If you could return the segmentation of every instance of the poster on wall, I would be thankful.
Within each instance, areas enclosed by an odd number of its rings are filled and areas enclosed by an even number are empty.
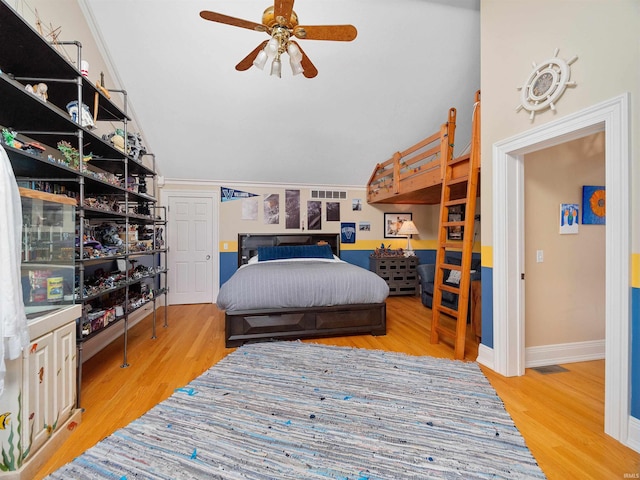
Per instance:
[[[340,202],[326,202],[326,217],[327,221],[340,221]]]
[[[300,209],[300,190],[285,190],[285,229],[297,229],[301,228]]]
[[[321,230],[322,226],[322,221],[321,217],[322,211],[322,201],[307,201],[307,220],[308,230]]]
[[[362,200],[360,199],[352,199],[352,211],[362,211]]]
[[[263,202],[264,216],[264,224],[279,224],[279,194],[265,194]]]
[[[604,186],[583,186],[582,211],[582,224],[584,224],[606,225],[606,192]]]
[[[242,200],[242,220],[252,220],[254,221],[258,219],[258,200],[257,196],[252,198],[246,198]]]
[[[359,222],[358,226],[358,230],[361,231],[371,231],[371,223],[367,221],[362,221],[364,222]]]
[[[356,226],[355,222],[343,222],[340,229],[341,235],[341,243],[345,244],[346,242],[351,244],[355,243],[356,239]]]
[[[579,230],[578,223],[579,205],[572,203],[564,203],[560,205],[560,234],[577,234]]]

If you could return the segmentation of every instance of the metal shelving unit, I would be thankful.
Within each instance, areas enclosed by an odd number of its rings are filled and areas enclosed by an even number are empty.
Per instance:
[[[17,133],[17,140],[39,142],[45,149],[44,153],[32,153],[3,143],[18,181],[31,183],[33,187],[51,186],[69,193],[77,199],[76,283],[75,302],[83,305],[83,316],[77,321],[78,376],[77,403],[79,407],[82,377],[83,343],[122,322],[123,326],[123,367],[127,366],[127,335],[130,315],[150,302],[153,306],[153,339],[156,335],[156,303],[159,296],[167,294],[167,249],[156,234],[161,227],[166,235],[166,208],[158,205],[155,197],[136,190],[130,183],[131,177],[139,184],[152,180],[151,193],[156,191],[155,155],[145,163],[146,157],[136,160],[119,150],[92,131],[75,122],[65,110],[70,100],[97,106],[96,121],[120,122],[127,139],[126,92],[113,90],[124,94],[124,108],[119,107],[85,77],[4,1],[0,0],[0,43],[5,46],[0,53],[0,126]],[[109,222],[125,227],[124,249],[111,255],[88,258],[85,253],[85,230],[103,222]],[[125,268],[124,277],[102,289],[87,291],[87,272],[100,267],[107,270],[119,260],[124,263],[147,262],[143,275],[132,268]],[[117,296],[123,298],[121,313],[102,325],[87,332],[90,306],[104,305]],[[77,149],[80,161],[77,169],[56,160],[64,156],[55,148],[59,141],[66,141]],[[152,241],[143,247],[130,241],[129,232],[138,227],[153,231]],[[46,82],[49,87],[47,102],[25,90],[26,83]],[[89,204],[89,200],[96,197],[106,197],[114,208],[110,209]],[[77,46],[77,66],[81,63],[81,43],[68,42]],[[135,295],[140,290],[147,290],[146,300],[142,302]],[[82,160],[86,154],[91,154],[91,160],[86,165]],[[164,327],[168,326],[167,308],[164,312]]]

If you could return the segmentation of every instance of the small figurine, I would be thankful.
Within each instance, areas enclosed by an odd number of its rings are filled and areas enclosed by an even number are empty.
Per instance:
[[[146,178],[142,175],[138,177],[138,193],[146,194],[147,193],[147,189]]]
[[[77,100],[70,102],[66,105],[66,108],[73,121],[80,124],[82,126],[90,129],[95,127],[93,119],[88,106],[83,103],[80,113],[78,110],[78,104]]]
[[[60,141],[57,145],[58,150],[60,150],[65,158],[65,159],[70,167],[75,169],[79,169],[80,163],[80,158],[78,150],[73,147],[69,142],[64,141]]]
[[[48,98],[48,86],[44,83],[40,83],[33,85],[27,84],[24,89],[33,94],[37,97],[46,102]]]
[[[14,143],[17,133],[4,128],[1,133],[2,133],[3,139],[5,144],[11,147],[14,147]]]

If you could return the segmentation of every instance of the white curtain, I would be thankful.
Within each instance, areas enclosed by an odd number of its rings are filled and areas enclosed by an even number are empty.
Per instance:
[[[13,170],[6,152],[0,144],[0,209],[2,213],[0,229],[0,375],[0,395],[4,389],[4,382],[6,370],[5,359],[14,359],[19,357],[23,348],[27,347],[29,343],[27,324],[22,292],[21,275],[21,254],[22,212],[21,201]]]

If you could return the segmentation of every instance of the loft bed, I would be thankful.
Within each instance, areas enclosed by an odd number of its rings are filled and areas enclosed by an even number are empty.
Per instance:
[[[354,302],[342,304],[331,301],[328,305],[319,305],[307,307],[292,306],[283,300],[283,305],[268,305],[261,296],[267,293],[278,299],[278,280],[260,278],[261,273],[251,272],[258,260],[257,254],[276,247],[329,245],[332,254],[339,258],[340,246],[340,234],[238,234],[238,270],[221,288],[218,298],[218,307],[225,310],[225,344],[227,348],[240,346],[245,343],[252,342],[367,334],[386,335],[386,298],[389,289],[384,281],[374,273],[360,267],[342,262],[335,267],[358,269],[358,282],[342,290],[365,291],[364,300],[356,302],[357,295],[353,295]],[[314,285],[321,291],[320,284],[334,283],[339,277],[314,277],[309,279],[312,290]],[[288,276],[297,280],[295,266],[290,266],[294,270]],[[233,288],[237,293],[230,294]],[[247,278],[248,272],[253,277]],[[368,293],[377,290],[376,294]],[[352,272],[344,272],[351,276]],[[308,266],[309,272],[313,266]]]
[[[367,186],[367,202],[371,204],[428,204],[432,205],[441,203],[442,185],[447,160],[452,160],[455,136],[456,118],[456,108],[450,108],[447,121],[441,125],[440,130],[421,141],[401,152],[396,152],[390,159],[377,164]],[[451,186],[451,199],[466,197],[466,182]],[[467,153],[457,158],[466,160],[471,154]],[[476,104],[479,103],[479,91],[476,95]],[[462,172],[454,172],[454,176],[462,175]],[[469,162],[461,162],[462,166]]]

